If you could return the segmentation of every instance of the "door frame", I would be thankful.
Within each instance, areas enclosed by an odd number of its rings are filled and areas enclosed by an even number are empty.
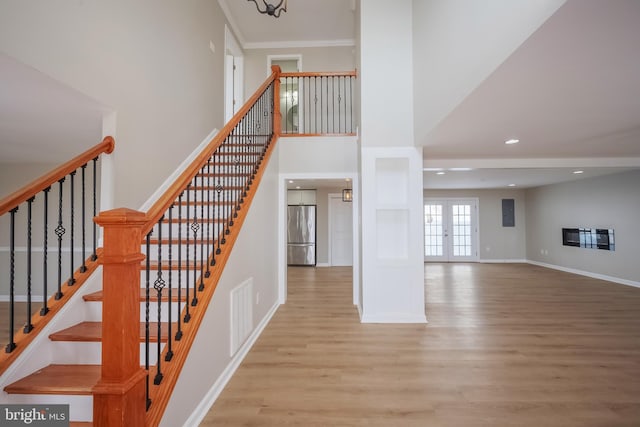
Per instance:
[[[328,260],[330,266],[334,266],[333,260],[332,239],[333,226],[332,221],[333,210],[332,207],[332,199],[338,199],[343,203],[351,203],[353,202],[342,202],[342,194],[340,193],[329,193],[328,196]],[[353,266],[353,260],[354,256],[353,249],[353,239],[354,233],[352,224],[351,240],[352,238],[352,253],[351,266]],[[352,217],[351,219],[353,225],[353,205],[352,207],[351,213]]]
[[[472,248],[475,250],[475,254],[464,260],[460,260],[458,261],[454,259],[449,255],[450,247],[447,247],[448,254],[444,257],[447,258],[441,262],[479,262],[480,233],[479,210],[479,197],[425,197],[423,200],[423,217],[424,215],[424,206],[429,202],[444,202],[447,216],[447,221],[449,221],[449,212],[448,208],[451,202],[456,201],[472,201],[475,207],[475,215],[473,216],[472,227],[475,225],[475,229],[471,229],[475,239],[472,244]],[[425,262],[438,262],[440,261],[427,261],[426,256],[425,257]],[[424,223],[422,232],[424,238]],[[423,253],[424,251],[424,245],[423,247]]]
[[[297,63],[297,67],[298,73],[302,71],[302,54],[276,54],[274,55],[267,55],[267,77],[271,75],[272,71],[271,68],[273,61],[283,60],[290,61],[295,60]],[[300,79],[298,82],[298,98],[297,102],[298,108],[298,134],[300,131],[300,124],[304,124],[304,109],[300,107],[304,105],[304,94],[303,90],[304,86]],[[287,117],[283,116],[281,120],[284,126],[286,126],[286,121]]]
[[[240,109],[244,103],[244,54],[237,40],[227,25],[225,25],[224,78],[224,111],[225,123],[231,120],[236,111]],[[232,61],[231,65],[228,61]]]

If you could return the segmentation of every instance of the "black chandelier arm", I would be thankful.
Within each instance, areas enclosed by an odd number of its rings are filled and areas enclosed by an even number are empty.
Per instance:
[[[270,4],[265,0],[261,0],[264,4],[264,10],[261,10],[258,4],[257,0],[247,0],[249,1],[253,1],[259,13],[263,14],[267,14],[276,18],[279,18],[282,12],[286,12],[286,5],[285,0],[281,0],[276,7]],[[284,2],[285,5],[282,9],[281,7]]]

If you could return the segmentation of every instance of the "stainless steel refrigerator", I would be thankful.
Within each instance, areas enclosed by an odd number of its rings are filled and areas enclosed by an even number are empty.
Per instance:
[[[296,206],[290,205],[288,208],[288,219],[287,236],[288,240],[287,255],[288,265],[316,266],[316,205],[306,205]]]

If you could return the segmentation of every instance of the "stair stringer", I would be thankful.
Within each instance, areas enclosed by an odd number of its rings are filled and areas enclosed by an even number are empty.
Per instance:
[[[278,175],[279,167],[278,142],[272,141],[273,146],[268,162],[262,162],[265,169],[246,217],[239,230],[232,231],[238,235],[212,298],[163,415],[160,426],[172,426],[193,425],[197,418],[201,419],[231,376],[258,336],[278,307],[278,229],[276,220],[278,209]],[[232,289],[251,277],[254,284],[254,322],[251,334],[235,355],[230,355],[230,294]]]

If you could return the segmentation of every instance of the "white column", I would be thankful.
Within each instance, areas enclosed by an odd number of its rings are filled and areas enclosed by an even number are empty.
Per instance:
[[[360,2],[360,39],[361,147],[360,165],[361,179],[361,245],[362,251],[361,318],[362,322],[415,323],[426,323],[424,299],[422,148],[414,145],[413,109],[412,4],[412,0],[397,0],[390,8],[387,0],[368,0]]]

